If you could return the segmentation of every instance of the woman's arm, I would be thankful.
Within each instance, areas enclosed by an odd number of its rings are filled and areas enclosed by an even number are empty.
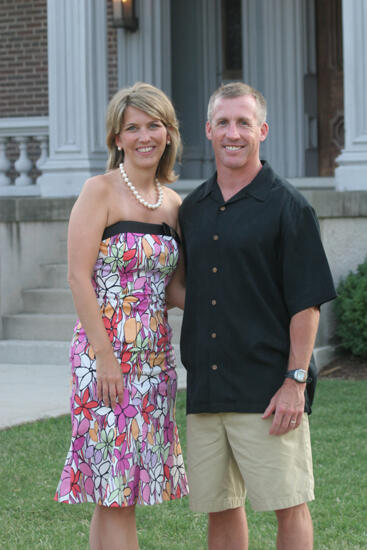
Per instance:
[[[185,284],[185,270],[184,266],[183,253],[180,247],[180,253],[179,258],[178,265],[173,275],[171,280],[167,286],[166,291],[166,302],[168,308],[177,307],[184,309],[186,289]]]
[[[115,356],[105,328],[91,280],[93,268],[98,255],[99,247],[103,231],[107,224],[108,212],[106,197],[108,192],[103,176],[98,176],[87,181],[79,197],[74,206],[70,217],[68,235],[68,279],[77,313],[96,356],[97,386],[98,399],[114,408],[117,396],[120,402],[123,398],[123,382],[121,368]]]

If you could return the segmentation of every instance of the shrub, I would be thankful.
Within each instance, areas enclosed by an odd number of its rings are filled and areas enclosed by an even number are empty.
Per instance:
[[[338,297],[335,303],[337,322],[337,335],[340,339],[342,347],[346,350],[350,351],[353,355],[367,359],[367,259],[359,265],[356,272],[350,272],[348,276],[338,284]]]

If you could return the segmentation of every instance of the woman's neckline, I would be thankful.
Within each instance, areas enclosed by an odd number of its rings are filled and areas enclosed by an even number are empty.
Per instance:
[[[102,237],[102,241],[117,234],[125,232],[138,233],[143,233],[160,234],[172,237],[179,241],[179,239],[176,230],[171,226],[165,222],[156,223],[150,222],[145,222],[137,220],[121,220],[109,225],[105,228]]]

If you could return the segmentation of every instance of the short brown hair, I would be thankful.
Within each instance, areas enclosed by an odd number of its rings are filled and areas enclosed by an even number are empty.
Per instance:
[[[207,116],[208,121],[211,122],[214,108],[214,104],[217,98],[230,98],[250,95],[254,97],[257,107],[257,116],[259,124],[266,122],[267,108],[267,104],[263,95],[253,87],[242,82],[237,81],[221,85],[211,96],[209,100]]]
[[[164,92],[157,88],[149,84],[142,82],[137,82],[133,86],[121,89],[113,96],[108,106],[107,111],[106,123],[107,129],[107,138],[106,140],[109,151],[109,156],[107,166],[108,169],[117,168],[124,157],[124,153],[117,150],[115,138],[121,131],[125,109],[130,105],[161,121],[167,129],[170,139],[170,145],[167,145],[159,162],[156,175],[158,179],[167,182],[174,182],[177,178],[174,169],[176,158],[180,156],[182,148],[179,126],[174,108],[171,102]]]

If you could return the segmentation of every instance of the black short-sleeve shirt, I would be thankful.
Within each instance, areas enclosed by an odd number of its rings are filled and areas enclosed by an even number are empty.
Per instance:
[[[188,195],[183,202],[179,215],[185,261],[187,286],[184,316],[181,337],[181,359],[187,370],[187,413],[214,412],[263,412],[274,394],[284,381],[289,355],[289,327],[291,317],[297,312],[333,299],[336,295],[330,271],[320,237],[318,222],[313,209],[303,196],[285,180],[276,175],[268,163],[264,163],[263,167],[253,181],[225,202],[217,183],[216,174]]]

